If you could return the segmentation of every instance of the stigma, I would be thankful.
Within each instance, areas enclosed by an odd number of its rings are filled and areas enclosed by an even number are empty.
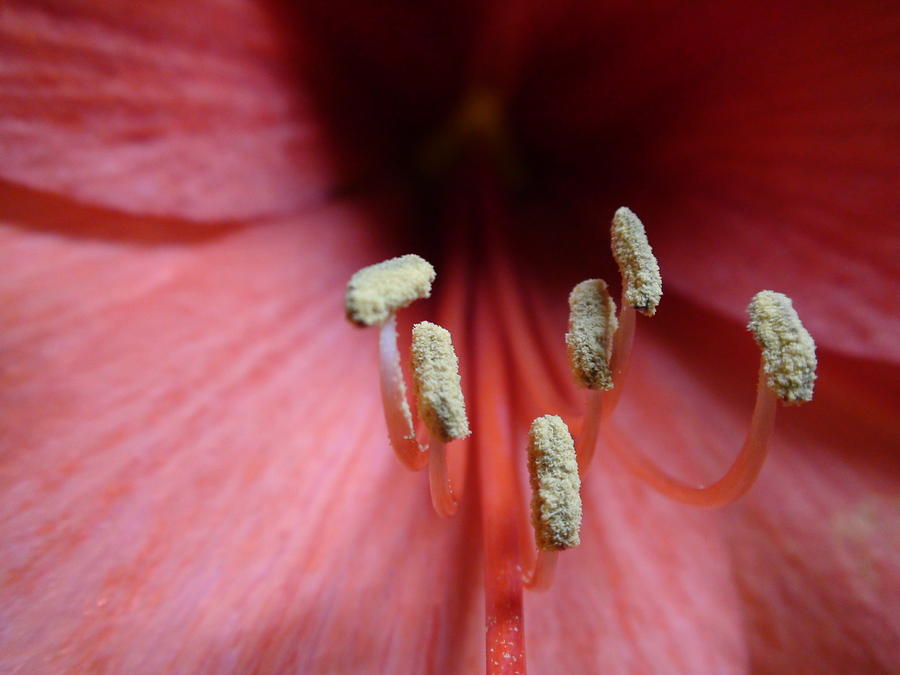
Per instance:
[[[799,404],[812,400],[817,363],[815,342],[803,325],[788,295],[764,289],[755,295],[747,310],[750,317],[748,328],[753,334],[762,352],[763,367],[767,376],[767,384],[784,404]]]

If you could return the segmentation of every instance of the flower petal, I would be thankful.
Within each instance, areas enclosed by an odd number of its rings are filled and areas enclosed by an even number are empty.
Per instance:
[[[892,415],[900,402],[895,369],[823,351],[815,401],[801,408],[783,408],[778,415],[770,456],[756,484],[740,502],[722,511],[698,511],[655,496],[623,471],[609,444],[634,445],[676,475],[702,486],[717,478],[738,452],[750,418],[759,353],[744,327],[671,293],[666,299],[671,311],[639,324],[637,342],[620,406],[609,424],[584,487],[585,505],[583,546],[564,554],[554,589],[544,596],[528,596],[529,661],[545,670],[631,672],[635,670],[718,671],[761,671],[870,672],[890,669],[900,624],[891,594],[900,573],[896,488],[900,473],[893,451],[900,441]],[[563,298],[538,304],[540,341],[557,345],[550,367],[564,370],[565,308]],[[582,406],[565,406],[575,430]]]
[[[900,624],[893,602],[885,601],[900,574],[900,548],[897,535],[896,500],[900,470],[891,450],[900,442],[892,412],[900,402],[895,385],[896,369],[823,352],[815,400],[801,409],[783,408],[778,416],[771,454],[755,486],[742,501],[722,512],[719,531],[731,552],[731,569],[745,614],[750,664],[754,670],[864,671],[890,669]],[[631,377],[613,425],[615,435],[653,454],[667,468],[702,484],[717,476],[737,452],[750,416],[757,353],[743,327],[671,297],[680,318],[653,326],[636,348]]]
[[[900,329],[900,318],[892,311],[885,291],[897,282],[896,184],[900,173],[898,126],[900,122],[900,96],[895,77],[900,61],[895,38],[900,27],[897,14],[886,7],[853,5],[845,9],[811,13],[804,11],[770,30],[763,46],[727,80],[710,79],[696,88],[688,113],[663,140],[648,168],[652,188],[662,190],[655,206],[651,194],[644,195],[660,236],[654,236],[667,287],[676,289],[729,316],[739,318],[750,297],[760,289],[775,289],[790,295],[818,344],[858,357],[900,362],[900,344],[892,338]]]
[[[355,268],[393,252],[380,249],[367,228],[375,211],[335,205],[309,218],[232,231],[197,242],[121,240],[38,231],[7,224],[0,231],[3,277],[0,281],[0,467],[2,540],[6,543],[0,574],[4,663],[16,670],[199,671],[420,671],[442,662],[468,669],[480,660],[482,645],[478,615],[477,559],[470,544],[471,510],[440,524],[430,507],[426,480],[399,467],[388,448],[378,402],[376,335],[351,328],[342,318],[341,301],[345,282]]]
[[[795,3],[751,3],[705,4],[695,12],[676,5],[628,6],[593,12],[572,12],[542,29],[546,36],[534,55],[526,85],[513,107],[519,134],[533,156],[539,190],[565,192],[561,203],[581,201],[595,227],[604,228],[617,207],[627,204],[643,219],[661,266],[665,289],[676,289],[729,316],[739,319],[754,292],[769,288],[789,294],[818,343],[856,357],[900,360],[899,318],[891,311],[886,289],[897,285],[896,185],[900,176],[900,91],[895,83],[900,60],[896,37],[900,28],[900,15],[885,3],[832,3],[812,7]]]
[[[334,173],[310,102],[295,85],[296,53],[261,5],[247,1],[204,0],[189,7],[173,1],[123,6],[115,2],[6,3],[0,13],[0,40],[3,44],[4,65],[0,80],[0,178],[40,191],[60,194],[88,204],[115,208],[124,212],[205,221],[238,221],[284,213],[316,200],[334,183]]]

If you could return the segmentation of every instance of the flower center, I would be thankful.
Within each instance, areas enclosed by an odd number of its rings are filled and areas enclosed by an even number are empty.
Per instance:
[[[420,165],[427,176],[444,173],[473,152],[489,160],[495,172],[509,185],[514,185],[521,181],[523,167],[515,158],[515,151],[505,112],[505,103],[499,94],[488,89],[477,89],[465,96],[442,128],[422,146],[420,154]]]
[[[641,220],[625,206],[615,211],[611,229],[612,252],[623,280],[619,315],[604,281],[591,278],[576,285],[569,297],[570,319],[565,341],[575,382],[586,389],[586,414],[574,442],[564,421],[550,410],[532,422],[527,455],[533,497],[531,508],[536,550],[522,550],[518,540],[518,523],[522,521],[516,460],[526,462],[526,453],[509,452],[508,394],[502,391],[506,376],[490,377],[488,371],[500,372],[504,357],[493,334],[481,338],[481,327],[487,322],[482,305],[475,313],[476,353],[474,434],[484,537],[488,672],[506,672],[524,667],[522,589],[546,590],[551,583],[559,552],[580,544],[581,478],[589,469],[600,431],[619,402],[627,372],[636,326],[636,310],[652,318],[663,294],[659,269]],[[380,325],[379,347],[382,397],[390,441],[404,466],[416,471],[428,463],[432,502],[438,515],[452,517],[464,495],[464,485],[453,485],[448,469],[446,444],[470,435],[457,358],[449,330],[426,321],[413,327],[412,358],[418,415],[427,430],[428,444],[416,440],[397,344],[395,313],[418,299],[430,297],[435,268],[417,255],[405,255],[357,271],[348,284],[345,306],[347,317],[358,326]],[[608,434],[604,441],[634,474],[666,497],[698,507],[729,505],[748,491],[762,468],[774,424],[776,401],[796,403],[811,399],[816,364],[814,344],[785,295],[763,290],[750,302],[750,327],[762,351],[756,401],[743,448],[724,476],[709,486],[693,487],[667,474],[637,448],[628,447]],[[450,128],[460,139],[466,134],[494,134],[499,118],[495,104],[483,98],[461,111],[458,123]],[[508,286],[508,276],[498,269],[499,286]],[[521,340],[527,342],[527,329],[521,329]]]

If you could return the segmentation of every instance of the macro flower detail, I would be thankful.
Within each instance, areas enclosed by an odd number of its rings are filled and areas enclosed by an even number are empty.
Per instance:
[[[421,673],[546,672],[893,672],[900,633],[897,426],[900,319],[886,301],[896,283],[897,10],[884,3],[625,4],[212,0],[123,3],[110,0],[9,0],[0,9],[0,423],[0,668],[14,672]],[[583,513],[579,545],[558,553],[552,585],[540,593],[551,560],[536,548],[529,516],[528,429],[546,414],[561,418],[574,444]],[[450,333],[470,436],[433,446],[406,405],[413,326],[424,321]],[[373,326],[356,330],[340,307],[354,272],[413,251],[436,271],[429,296],[370,315]],[[624,302],[608,224],[623,203],[644,223],[666,289],[651,319]],[[607,362],[612,389],[582,388],[570,369],[568,295],[586,278],[606,281],[618,328],[590,342],[590,367]],[[808,351],[784,350],[777,330],[756,344],[744,309],[761,288],[785,294],[815,341],[815,381]],[[779,406],[766,372],[765,351],[798,397],[815,383],[815,402],[778,411],[762,469],[747,430]]]

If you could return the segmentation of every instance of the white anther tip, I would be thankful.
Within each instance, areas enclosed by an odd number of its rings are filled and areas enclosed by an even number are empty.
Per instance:
[[[381,324],[394,312],[409,305],[416,300],[430,296],[432,283],[436,275],[433,266],[418,255],[409,254],[381,262],[361,269],[352,276],[348,284],[345,297],[345,309],[347,318],[358,326],[371,326]]]
[[[413,327],[411,357],[419,416],[432,434],[444,442],[464,438],[470,434],[458,367],[458,361],[453,346],[450,332],[438,325],[428,322],[420,322]]]
[[[659,267],[648,241],[644,225],[634,212],[623,206],[614,213],[611,229],[611,246],[613,255],[619,267],[623,282],[625,299],[627,303],[647,316],[653,316],[662,297],[662,283]]]
[[[786,404],[798,404],[812,400],[817,363],[815,342],[803,325],[788,295],[764,289],[755,295],[748,308],[750,319],[748,326],[761,349],[768,387]]]
[[[580,528],[582,517],[582,504],[580,494],[580,481],[573,439],[561,418],[554,415],[545,415],[534,420],[529,433],[528,462],[532,492],[531,513],[537,548],[543,551],[557,551],[577,546],[580,542]]]
[[[614,336],[618,326],[615,303],[608,291],[606,283],[599,279],[590,279],[577,284],[572,290],[568,299],[570,309],[568,331],[565,336],[570,366],[577,382],[582,386],[591,389],[609,390],[613,385],[610,363]]]

